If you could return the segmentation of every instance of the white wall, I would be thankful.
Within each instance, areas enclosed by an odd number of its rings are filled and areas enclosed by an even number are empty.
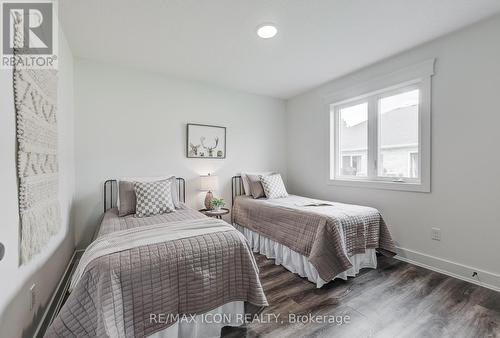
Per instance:
[[[186,81],[146,72],[83,60],[78,60],[75,67],[76,103],[76,161],[77,193],[75,221],[76,227],[76,242],[79,246],[87,244],[100,220],[102,213],[102,185],[105,179],[127,176],[143,176],[173,174],[187,179],[187,201],[190,206],[200,208],[204,194],[198,191],[200,174],[213,173],[219,176],[220,189],[214,195],[224,197],[229,204],[231,197],[231,177],[244,169],[261,170],[273,169],[285,173],[285,108],[284,101]],[[227,159],[187,159],[185,154],[186,140],[186,123],[197,123],[227,126]]]
[[[499,154],[500,138],[499,90],[500,86],[500,16],[424,45],[324,85],[287,101],[287,130],[289,147],[287,153],[288,181],[290,190],[295,193],[333,200],[372,206],[378,208],[392,229],[397,245],[406,250],[401,251],[402,255],[421,264],[430,265],[464,277],[471,277],[471,269],[481,269],[480,276],[483,281],[500,288],[500,255],[498,250],[500,238],[500,181],[497,176],[500,172],[500,158]],[[366,80],[433,57],[437,57],[436,70],[432,85],[432,193],[420,193],[327,186],[328,114],[323,102],[322,93],[351,86]],[[442,231],[442,242],[430,240],[431,227],[440,227]]]
[[[16,138],[15,129],[15,115],[12,82],[12,71],[0,69],[0,89],[2,96],[0,103],[0,187],[0,200],[2,219],[0,230],[0,240],[6,247],[5,257],[0,263],[0,337],[31,337],[55,288],[63,273],[74,249],[74,236],[71,224],[71,213],[74,191],[74,136],[73,57],[62,31],[59,31],[59,71],[58,94],[59,169],[60,187],[59,193],[62,221],[61,231],[48,244],[44,251],[26,265],[19,266],[19,231],[18,200],[16,180],[15,145]],[[34,310],[30,312],[30,286],[36,282],[37,303]]]

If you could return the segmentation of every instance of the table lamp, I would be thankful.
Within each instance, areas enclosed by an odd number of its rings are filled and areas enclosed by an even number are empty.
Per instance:
[[[209,174],[208,175],[204,175],[200,176],[200,190],[203,191],[207,191],[207,192],[204,203],[206,209],[212,209],[211,202],[213,198],[213,193],[211,192],[217,190],[218,184],[218,180],[217,176],[216,176]]]

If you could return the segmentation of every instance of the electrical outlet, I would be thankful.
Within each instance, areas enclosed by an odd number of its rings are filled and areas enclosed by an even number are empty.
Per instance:
[[[30,288],[30,311],[33,311],[34,307],[35,309],[36,301],[36,283],[34,283]]]
[[[441,229],[436,227],[432,227],[431,232],[431,239],[437,241],[441,241]]]

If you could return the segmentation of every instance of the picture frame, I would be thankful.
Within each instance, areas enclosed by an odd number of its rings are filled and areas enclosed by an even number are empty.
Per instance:
[[[214,159],[226,159],[226,127],[211,125],[188,123],[186,127],[187,128],[186,139],[186,157],[189,158]]]

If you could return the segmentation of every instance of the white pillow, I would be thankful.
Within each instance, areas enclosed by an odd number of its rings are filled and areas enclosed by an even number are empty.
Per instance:
[[[245,195],[247,196],[251,196],[250,187],[250,182],[247,176],[247,175],[266,176],[276,173],[272,171],[267,171],[269,172],[243,172],[240,174],[242,181],[244,189]]]
[[[280,174],[274,174],[267,176],[261,176],[261,181],[265,194],[268,199],[272,199],[288,197],[288,193],[287,192],[281,176]]]

